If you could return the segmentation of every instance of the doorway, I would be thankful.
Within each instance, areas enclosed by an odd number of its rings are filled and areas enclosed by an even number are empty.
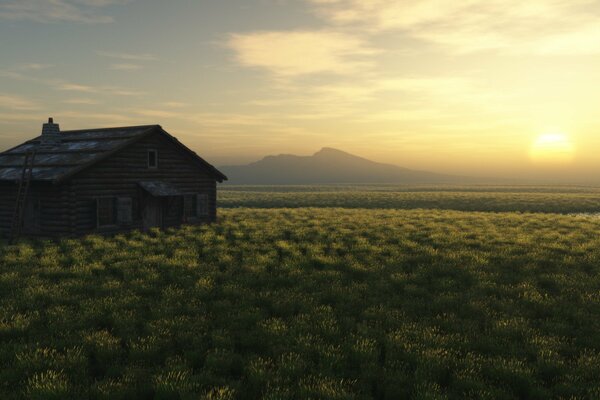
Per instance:
[[[147,196],[145,200],[145,205],[143,211],[143,225],[144,231],[154,227],[163,228],[163,204],[162,199],[157,197],[151,196]]]

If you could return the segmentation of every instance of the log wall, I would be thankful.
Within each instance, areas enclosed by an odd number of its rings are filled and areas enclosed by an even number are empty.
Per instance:
[[[72,206],[70,215],[74,235],[79,235],[97,231],[111,233],[143,228],[142,209],[146,194],[139,188],[138,181],[165,181],[181,191],[188,194],[205,193],[209,196],[209,215],[204,218],[198,218],[189,222],[204,223],[216,221],[216,180],[206,167],[198,165],[197,161],[160,134],[153,134],[75,176],[68,184]],[[114,197],[133,197],[133,220],[130,225],[96,229],[96,199],[103,196]],[[181,222],[182,202],[171,198],[171,205],[164,213],[164,227],[179,226]],[[158,150],[158,168],[148,168],[147,163],[148,150]],[[165,198],[164,203],[170,202]]]
[[[191,194],[206,193],[209,199],[209,216],[191,219],[188,223],[207,223],[216,221],[216,180],[208,169],[165,137],[157,133],[147,137],[76,175],[67,182],[57,185],[32,182],[30,189],[30,198],[40,198],[40,214],[39,229],[24,234],[35,236],[57,236],[62,235],[77,236],[89,233],[116,233],[134,229],[143,229],[142,208],[146,194],[137,183],[141,181],[165,181],[183,193]],[[96,201],[99,197],[129,197],[133,199],[133,221],[129,224],[101,228],[97,228]],[[0,181],[0,235],[5,236],[9,235],[14,211],[16,194],[18,185]],[[182,224],[183,202],[181,198],[168,200],[164,198],[165,210],[163,214],[164,227],[173,227]],[[154,149],[158,151],[158,168],[152,169],[147,167],[147,152]]]
[[[6,236],[9,234],[12,218],[13,212],[15,205],[15,199],[16,195],[17,185],[13,184],[0,182],[0,236]]]
[[[71,233],[72,222],[69,217],[69,196],[68,187],[63,185],[57,186],[47,183],[32,182],[29,189],[28,195],[28,199],[36,204],[35,218],[37,221],[35,226],[25,226],[23,230],[23,234],[29,236],[42,236],[51,237],[57,235],[63,235]],[[9,235],[14,213],[18,184],[1,183],[0,188],[0,235],[5,237]]]

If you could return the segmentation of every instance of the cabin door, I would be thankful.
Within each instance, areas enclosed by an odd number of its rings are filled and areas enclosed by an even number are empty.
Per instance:
[[[148,196],[146,199],[145,206],[143,212],[143,221],[144,229],[147,230],[151,228],[156,227],[162,228],[163,224],[162,199],[152,196]]]

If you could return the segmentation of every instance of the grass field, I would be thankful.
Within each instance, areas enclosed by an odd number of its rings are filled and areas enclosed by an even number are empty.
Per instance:
[[[219,201],[222,207],[282,208],[329,207],[384,209],[443,209],[468,211],[561,213],[596,213],[600,211],[600,189],[587,187],[547,187],[473,186],[460,187],[402,186],[333,186],[283,186],[279,187],[267,186],[226,186],[220,193]]]
[[[600,219],[590,216],[531,213],[454,211],[455,202],[439,210],[376,208],[375,202],[356,209],[361,198],[392,190],[319,190],[340,196],[344,209],[321,204],[322,208],[244,208],[251,196],[264,195],[266,189],[254,188],[244,193],[237,188],[221,192],[222,200],[230,209],[220,210],[220,224],[145,234],[135,232],[110,238],[91,236],[77,240],[25,241],[13,246],[0,245],[0,398],[211,399],[600,399]],[[548,204],[559,204],[563,212],[580,212],[574,205],[582,194],[591,205],[595,201],[590,190],[557,193],[557,201],[551,191],[524,191],[524,197],[540,194]],[[473,204],[484,204],[480,193],[495,193],[497,205],[506,204],[501,191],[474,192]],[[296,193],[296,201],[315,190],[298,188],[269,195]],[[277,207],[279,200],[271,202],[261,207]],[[424,202],[419,191],[408,193]],[[446,190],[453,196],[466,190]]]

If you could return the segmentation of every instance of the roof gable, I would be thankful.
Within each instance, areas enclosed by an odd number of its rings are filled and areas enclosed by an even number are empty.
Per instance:
[[[119,151],[132,145],[143,138],[154,133],[160,134],[167,138],[182,150],[193,158],[195,162],[209,170],[220,183],[228,178],[222,173],[157,125],[140,126],[66,131],[60,133],[60,142],[50,144],[42,143],[41,136],[28,141],[4,152],[0,153],[0,181],[15,181],[20,179],[26,153],[32,151],[36,152],[32,174],[32,180],[56,183],[64,182],[80,172],[111,156]]]

